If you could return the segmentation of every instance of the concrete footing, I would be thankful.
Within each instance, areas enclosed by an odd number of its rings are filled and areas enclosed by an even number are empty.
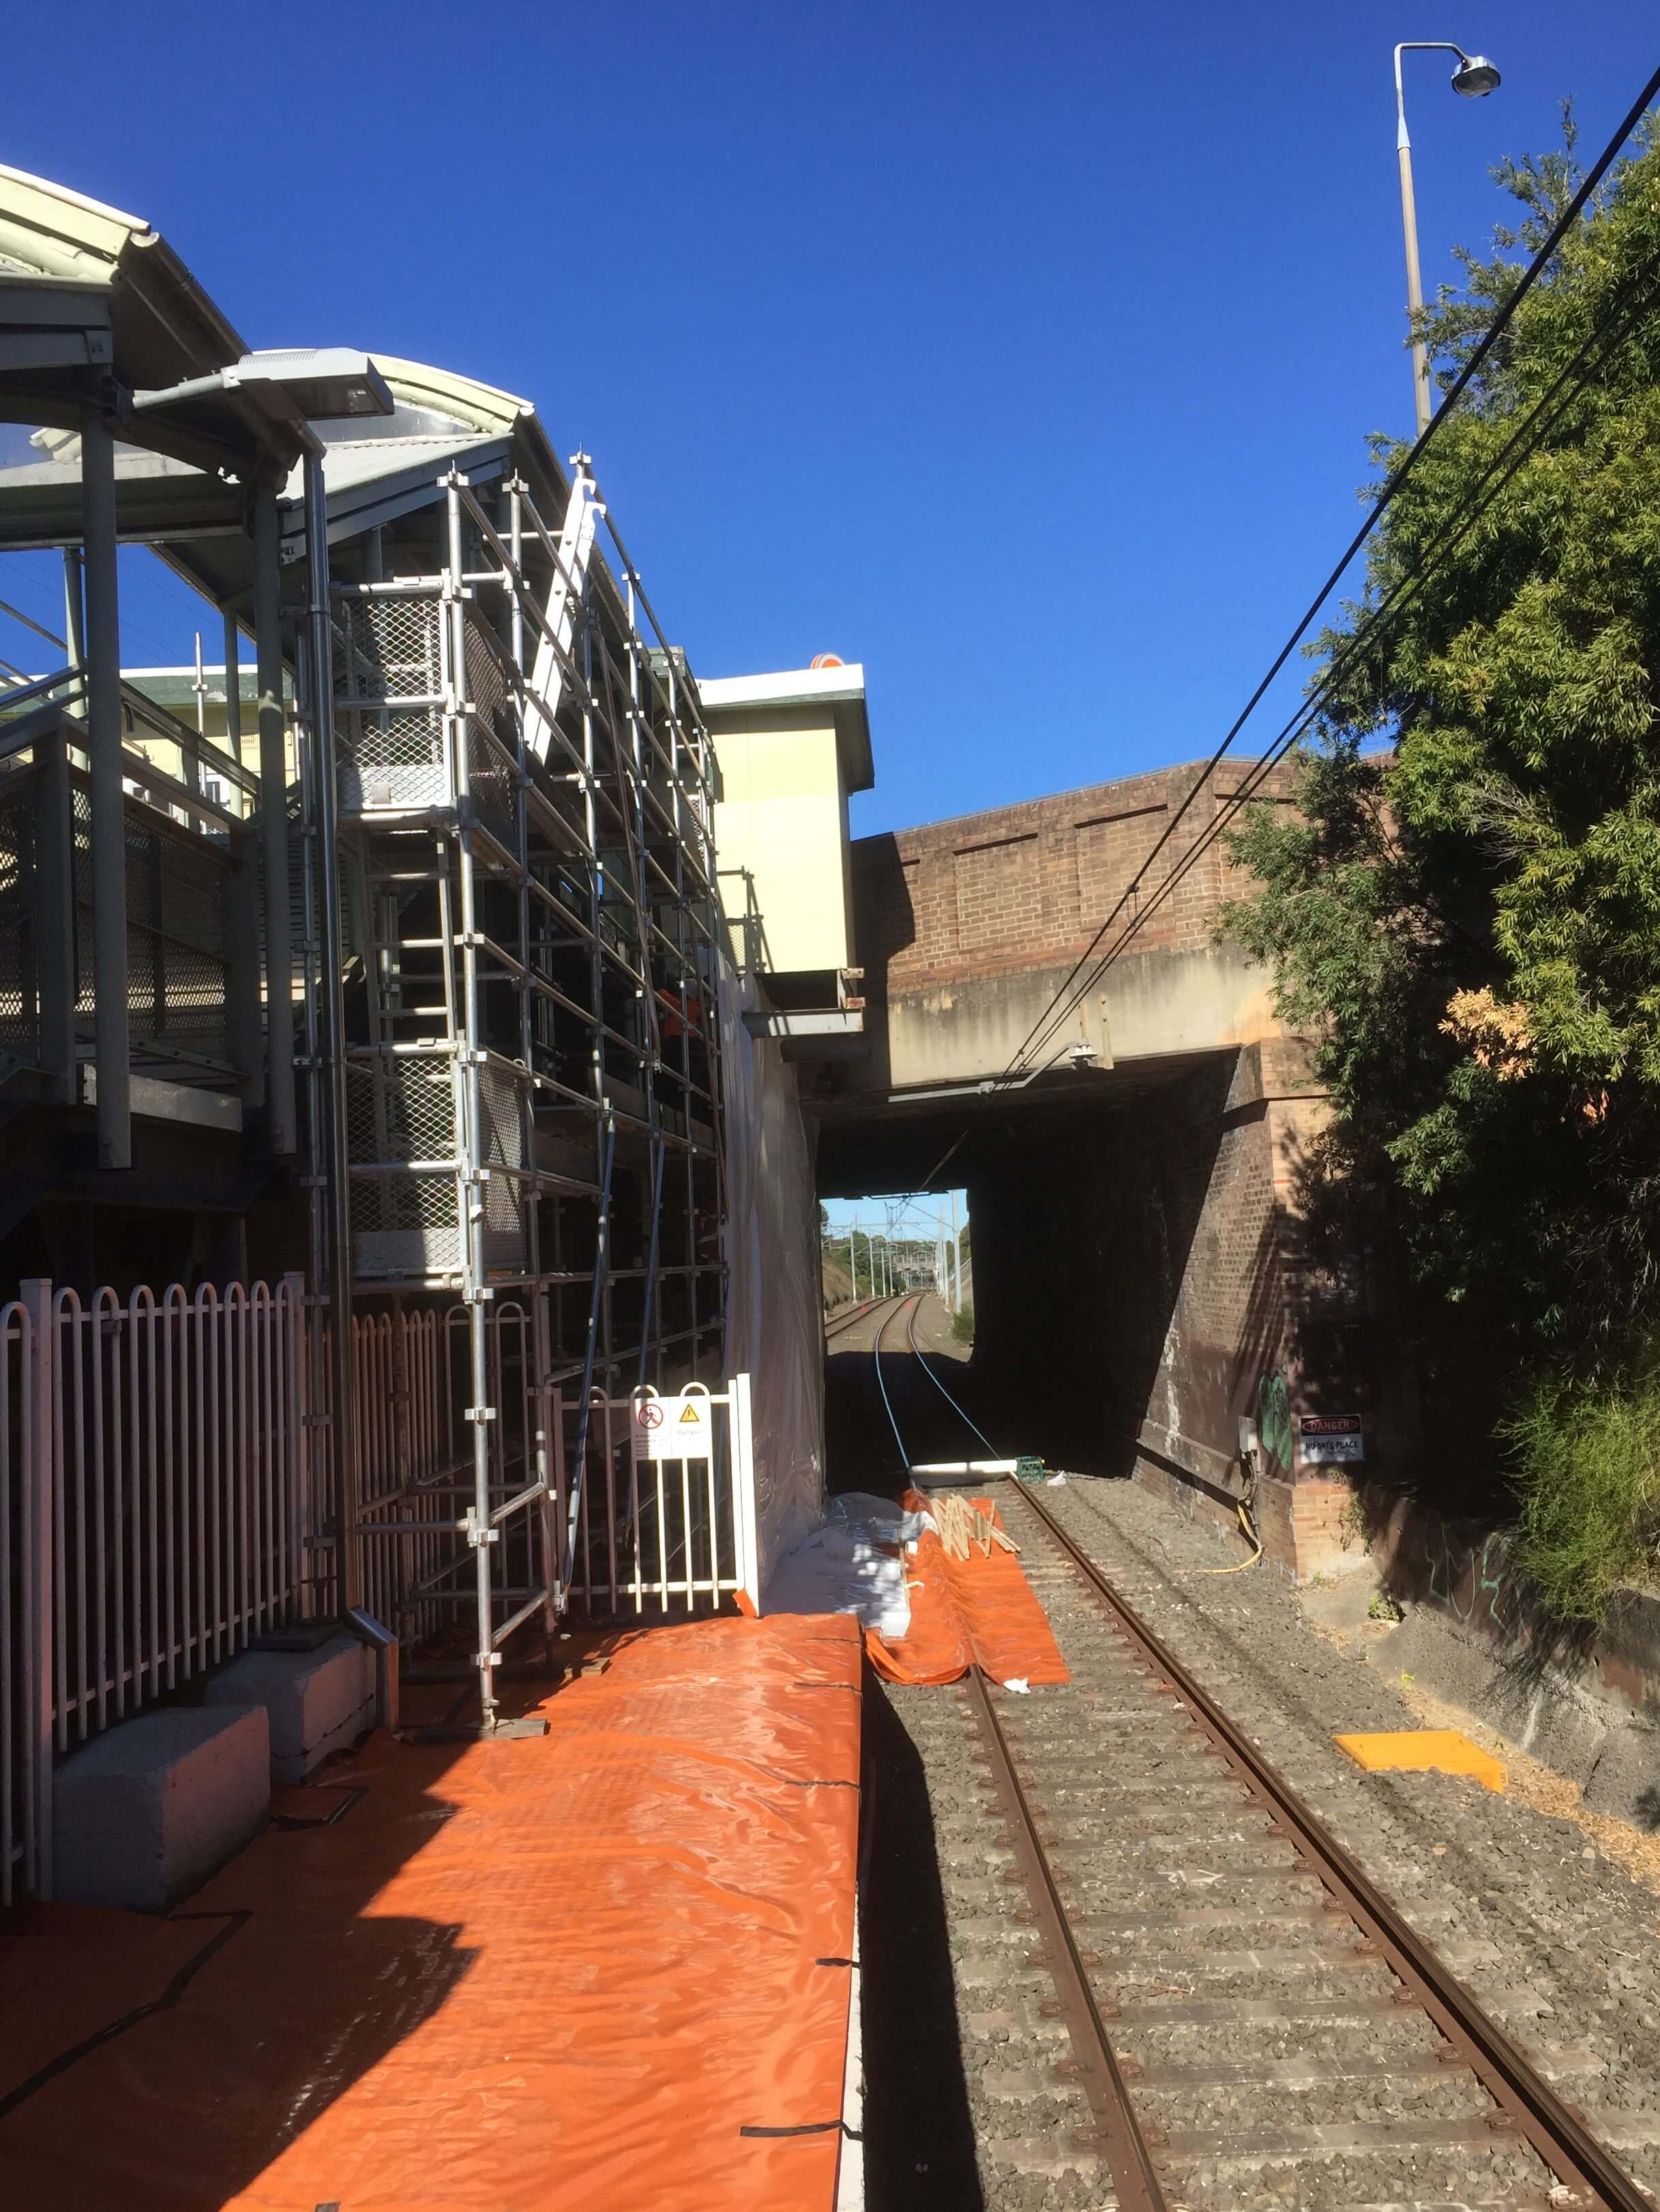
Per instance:
[[[54,1777],[54,1894],[63,1901],[161,1913],[190,1893],[256,1834],[268,1814],[271,1783],[269,1732],[265,1711],[246,1705],[240,1708],[175,1708],[143,1714],[109,1730],[67,1759]]]
[[[340,1635],[309,1651],[252,1650],[246,1653],[210,1681],[205,1696],[209,1707],[259,1705],[269,1718],[271,1776],[277,1784],[300,1784],[333,1752],[348,1748],[374,1723],[376,1711],[376,1663],[374,1652],[354,1636]]]

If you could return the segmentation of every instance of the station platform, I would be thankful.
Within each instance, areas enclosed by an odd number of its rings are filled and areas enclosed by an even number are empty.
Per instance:
[[[405,1704],[404,1741],[381,1735],[276,1802],[272,1826],[169,1917],[37,1905],[0,1920],[0,2194],[9,2202],[156,2212],[706,2212],[713,2206],[831,2212],[837,2195],[853,1970],[859,1798],[860,1638],[849,1618],[784,1616],[662,1627],[589,1645],[609,1662],[558,1687],[522,1684],[508,1709],[547,1718],[547,1735],[483,1743],[411,1744],[406,1730],[443,1714],[453,1692],[423,1691]]]

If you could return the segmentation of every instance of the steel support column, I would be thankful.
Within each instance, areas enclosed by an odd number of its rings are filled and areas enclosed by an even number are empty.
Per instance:
[[[78,996],[76,951],[73,820],[66,735],[61,726],[37,742],[40,799],[35,826],[35,924],[37,931],[36,981],[39,997],[40,1061],[52,1098],[61,1104],[74,1103],[76,1066],[76,1016]]]
[[[255,495],[252,520],[254,614],[257,662],[260,842],[263,867],[269,1125],[271,1151],[283,1157],[297,1150],[295,1073],[285,729],[280,598],[279,520],[275,493],[264,488]]]
[[[88,407],[82,415],[82,442],[87,690],[87,737],[91,781],[90,852],[94,915],[94,980],[98,1164],[101,1170],[125,1170],[131,1164],[125,826],[122,767],[122,720],[114,447],[109,422],[100,409]]]
[[[332,1450],[341,1559],[342,1611],[350,1613],[362,1603],[362,1547],[359,1535],[351,1330],[353,1282],[346,1124],[344,1006],[327,526],[326,490],[320,448],[305,458],[305,501],[308,576],[308,659],[316,793],[321,988],[322,1127],[316,1146],[325,1177],[328,1252],[327,1276]]]

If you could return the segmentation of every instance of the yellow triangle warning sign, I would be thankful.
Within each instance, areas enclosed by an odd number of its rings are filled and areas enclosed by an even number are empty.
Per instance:
[[[681,1425],[690,1424],[696,1425],[700,1419],[699,1413],[692,1404],[686,1403],[679,1418]]]

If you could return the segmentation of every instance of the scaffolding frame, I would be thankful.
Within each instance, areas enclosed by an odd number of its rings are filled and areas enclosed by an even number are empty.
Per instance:
[[[432,574],[333,580],[320,520],[312,539],[312,617],[300,635],[299,981],[312,1300],[331,1326],[311,1330],[313,1493],[325,1501],[313,1555],[319,1612],[360,1602],[364,1546],[405,1555],[394,1601],[404,1624],[471,1620],[483,1729],[500,1725],[493,1679],[508,1638],[538,1616],[550,1631],[568,1601],[588,1456],[585,1422],[569,1465],[569,1497],[556,1477],[552,1409],[562,1385],[592,1397],[720,1376],[726,1319],[718,981],[727,951],[714,878],[714,757],[689,671],[663,631],[581,454],[556,533],[518,473],[498,486],[493,515],[456,467],[435,480],[441,564]],[[470,1448],[419,1474],[366,1449],[372,1410],[356,1405],[358,1363],[337,1316],[441,1301],[465,1317],[465,1383]],[[392,1419],[410,1391],[392,1373]],[[616,554],[620,583],[599,550],[602,533]]]

